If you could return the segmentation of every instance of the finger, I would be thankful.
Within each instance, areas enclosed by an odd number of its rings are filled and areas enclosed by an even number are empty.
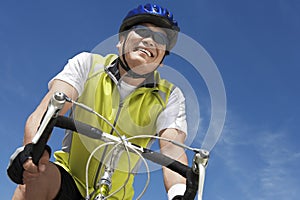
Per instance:
[[[49,161],[50,157],[48,151],[45,150],[41,158],[40,159],[39,163],[47,164]]]
[[[24,184],[26,184],[30,182],[34,181],[39,177],[40,173],[32,173],[25,171],[24,170],[23,176],[23,180]]]
[[[24,170],[31,173],[37,173],[38,171],[38,170],[37,166],[33,163],[32,159],[28,159],[23,165]]]

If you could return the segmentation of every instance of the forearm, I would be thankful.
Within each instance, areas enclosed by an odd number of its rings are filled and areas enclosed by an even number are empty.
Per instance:
[[[24,136],[23,145],[30,143],[35,135],[40,124],[42,118],[47,108],[49,100],[50,100],[50,94],[48,93],[44,98],[39,105],[35,110],[28,118],[25,125]]]
[[[168,142],[161,140],[160,143],[161,151],[163,154],[168,156],[184,164],[188,164],[188,160],[185,152],[182,148]],[[172,171],[165,167],[163,167],[164,184],[167,192],[173,185],[178,184],[185,184],[186,181],[184,177],[183,177],[177,173]],[[162,133],[162,137],[177,141],[177,142],[184,143],[185,137],[185,133],[178,131],[175,129],[167,129]]]
[[[166,191],[170,191],[169,190],[173,185],[178,184],[184,184],[186,183],[186,179],[177,173],[165,167],[163,167],[164,184],[165,184]],[[187,161],[186,154],[178,151],[177,152],[183,155],[179,157],[179,158],[171,156],[170,157],[177,160],[178,161],[184,164],[187,164]]]

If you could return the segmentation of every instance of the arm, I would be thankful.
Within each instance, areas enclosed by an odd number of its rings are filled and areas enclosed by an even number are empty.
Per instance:
[[[27,144],[31,142],[40,124],[42,118],[48,106],[50,100],[55,92],[62,92],[66,94],[69,98],[75,99],[79,96],[82,91],[83,87],[89,72],[91,60],[91,54],[87,53],[80,53],[68,61],[63,70],[57,75],[49,82],[49,90],[45,96],[32,114],[28,118],[25,126],[25,130],[23,144]],[[49,154],[45,151],[39,162],[39,170],[44,171],[46,166],[49,161]],[[23,166],[25,171],[32,172],[36,172],[38,167],[34,165],[31,159],[28,159]],[[60,114],[63,115],[70,109],[71,105],[70,103],[66,103]]]
[[[180,143],[184,143],[186,136],[187,130],[187,126],[185,108],[185,99],[183,94],[179,88],[175,88],[171,94],[169,100],[165,109],[158,118],[157,122],[157,126],[161,137],[169,139],[174,140]],[[182,195],[184,192],[186,183],[185,179],[178,174],[166,168],[163,168],[164,181],[165,187],[168,192],[169,199],[172,199],[172,196],[177,195]],[[167,155],[174,159],[175,159],[184,164],[188,164],[187,157],[185,151],[181,148],[170,143],[161,140],[160,143],[162,153]]]
[[[14,198],[23,197],[26,193],[31,200],[30,195],[34,195],[35,198],[43,199],[45,198],[39,198],[37,194],[38,192],[41,196],[58,193],[53,189],[58,189],[54,186],[59,185],[60,178],[58,169],[49,163],[49,154],[46,150],[39,161],[38,166],[36,166],[24,151],[20,152],[15,151],[16,157],[12,159],[8,168],[7,171],[10,177],[14,182],[26,185],[19,185],[15,191]],[[90,61],[91,56],[87,53],[80,53],[68,62],[64,69],[49,82],[49,90],[35,110],[28,118],[25,126],[23,144],[24,144],[23,151],[26,144],[30,143],[35,135],[42,119],[47,109],[50,100],[55,92],[62,92],[72,99],[76,99],[81,93],[89,71]],[[66,103],[60,113],[62,116],[68,111],[71,106],[71,103]],[[24,163],[23,155],[27,159]],[[47,187],[52,186],[54,187]]]
[[[80,95],[82,91],[89,72],[92,60],[92,55],[88,53],[84,52],[77,55],[68,61],[63,70],[52,79],[49,83],[49,90],[41,102],[33,113],[28,117],[25,127],[25,133],[23,143],[24,145],[30,143],[36,132],[38,128],[42,118],[47,108],[49,102],[52,96],[56,92],[62,92],[66,94],[69,98],[76,99]],[[71,107],[70,103],[66,103],[64,107],[61,112],[62,115],[66,113],[69,108]]]
[[[9,177],[16,183],[21,184],[16,189],[14,194],[13,199],[21,199],[25,198],[32,199],[33,197],[39,199],[45,199],[46,196],[51,199],[57,194],[58,186],[60,181],[60,177],[58,169],[54,165],[49,162],[49,153],[45,150],[39,162],[37,167],[24,151],[18,153],[12,162],[7,170]],[[76,90],[70,85],[62,81],[54,80],[49,88],[49,92],[45,96],[34,112],[30,115],[26,123],[24,137],[24,145],[30,143],[36,132],[49,103],[49,101],[52,96],[54,92],[59,91],[63,92],[70,97],[77,98],[78,95]],[[70,108],[71,104],[65,104],[65,106],[62,110],[61,114],[63,114]],[[28,159],[24,162],[24,158]],[[25,148],[30,146],[26,145]],[[50,185],[52,187],[47,187]]]
[[[24,141],[23,140],[24,145],[31,143],[32,139],[34,136],[37,130],[41,120],[47,108],[49,101],[53,94],[57,91],[63,92],[70,97],[77,98],[78,95],[76,90],[70,85],[65,82],[58,80],[54,80],[48,92],[43,99],[36,109],[29,117],[27,121],[25,126]],[[41,158],[40,158],[38,166],[33,163],[32,159],[27,159],[23,165],[24,173],[22,169],[13,167],[12,169],[17,169],[17,173],[23,173],[23,183],[27,184],[35,180],[41,174],[38,172],[44,172],[49,164],[49,160],[50,156],[48,152],[45,150]],[[71,104],[67,103],[62,110],[61,114],[64,114],[70,108]]]
[[[181,148],[175,145],[165,141],[161,140],[160,139],[160,144],[161,152],[166,155],[184,164],[188,164],[187,156],[184,150],[184,149]],[[175,185],[176,184],[185,184],[186,183],[185,178],[175,172],[172,171],[165,167],[163,167],[164,184],[167,192],[168,191],[169,191],[171,187]],[[176,129],[172,128],[170,129],[166,129],[160,132],[161,137],[173,140],[182,143],[184,143],[186,135],[185,133]]]

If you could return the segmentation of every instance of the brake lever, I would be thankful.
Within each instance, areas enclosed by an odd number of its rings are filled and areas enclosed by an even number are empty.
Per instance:
[[[193,164],[192,169],[194,173],[199,174],[200,168],[199,170],[199,165],[200,163],[203,167],[207,168],[206,167],[208,163],[209,156],[209,152],[208,151],[203,149],[199,149],[199,150],[195,155],[193,159]]]
[[[205,176],[205,170],[207,166],[209,158],[209,152],[205,150],[201,149],[200,149],[198,153],[196,153],[193,159],[193,163],[192,170],[196,175],[197,173],[199,177],[198,182],[198,200],[202,200],[204,184]]]
[[[54,93],[48,105],[47,110],[44,115],[41,122],[36,134],[32,140],[32,145],[33,143],[31,155],[34,164],[37,165],[40,159],[43,154],[45,147],[52,131],[56,122],[56,119],[60,111],[63,107],[65,103],[68,98],[65,94],[60,92],[55,92],[57,93]]]
[[[197,150],[193,159],[192,166],[187,172],[186,177],[186,190],[182,198],[183,200],[187,200],[194,199],[198,191],[198,200],[202,200],[202,193],[204,181],[205,173],[205,168],[207,165],[209,156],[209,152],[205,150],[201,149],[200,149],[198,150]]]
[[[32,138],[32,143],[35,144],[37,143],[42,135],[48,124],[52,117],[53,118],[54,118],[58,116],[59,112],[63,107],[66,101],[66,96],[65,94],[60,92],[55,92],[57,93],[54,93],[48,105],[47,110],[42,119],[42,121],[33,139]]]

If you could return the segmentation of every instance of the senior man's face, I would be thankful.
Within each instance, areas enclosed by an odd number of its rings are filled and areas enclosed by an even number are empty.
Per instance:
[[[125,53],[125,58],[128,64],[135,73],[142,74],[146,74],[150,72],[154,71],[161,62],[164,57],[166,49],[167,37],[166,32],[161,28],[148,23],[145,23],[132,28],[129,32],[126,38],[122,35],[117,46],[119,51],[119,53]],[[123,45],[125,45],[125,50],[123,51]]]

